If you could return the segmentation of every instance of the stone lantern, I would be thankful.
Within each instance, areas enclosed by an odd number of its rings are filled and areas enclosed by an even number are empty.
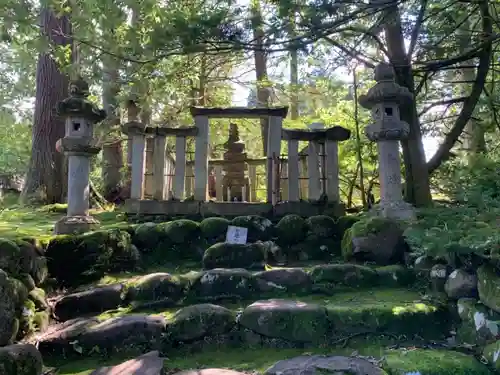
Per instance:
[[[415,218],[415,212],[412,206],[403,200],[401,174],[401,164],[399,148],[400,141],[408,137],[410,129],[408,124],[400,119],[399,105],[403,103],[413,100],[413,95],[405,88],[395,82],[394,68],[386,63],[381,63],[376,67],[374,77],[377,84],[370,89],[366,95],[360,95],[359,102],[361,106],[371,110],[372,118],[374,122],[365,128],[365,133],[369,140],[377,143],[378,148],[380,191],[381,197],[379,205],[373,208],[381,216],[404,220]]]
[[[70,82],[69,88],[70,96],[57,104],[57,114],[65,118],[65,136],[60,141],[60,148],[68,158],[68,189],[67,198],[68,202],[67,215],[57,222],[54,230],[56,234],[65,234],[86,232],[100,223],[88,213],[90,189],[89,183],[90,167],[90,158],[100,152],[100,148],[93,143],[93,130],[95,124],[105,119],[106,115],[104,110],[99,109],[87,99],[89,95],[89,86],[82,78]]]

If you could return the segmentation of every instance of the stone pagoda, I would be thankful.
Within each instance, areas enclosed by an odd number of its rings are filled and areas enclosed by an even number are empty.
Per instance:
[[[245,151],[245,144],[240,140],[238,128],[236,124],[231,123],[230,126],[228,139],[224,146],[227,151],[224,153],[223,158],[226,162],[224,165],[224,170],[225,174],[222,181],[223,197],[223,201],[237,201],[241,202],[250,200],[250,186],[248,177],[244,176],[247,169],[246,158],[247,160],[247,155]]]
[[[375,69],[374,78],[377,83],[370,89],[366,95],[360,95],[359,102],[361,106],[371,110],[373,122],[365,128],[365,133],[369,140],[377,143],[379,164],[380,194],[380,204],[374,207],[374,212],[381,216],[403,220],[414,219],[415,211],[411,205],[403,200],[401,171],[400,142],[409,136],[410,129],[409,124],[400,119],[399,105],[413,100],[413,95],[405,88],[395,82],[395,74],[392,66],[386,63],[381,63]]]

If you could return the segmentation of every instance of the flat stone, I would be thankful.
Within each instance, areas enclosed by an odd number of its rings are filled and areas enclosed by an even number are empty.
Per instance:
[[[115,366],[103,367],[92,372],[90,375],[158,375],[162,374],[164,362],[164,358],[159,357],[159,351],[152,351],[134,359],[125,362],[119,365]]]
[[[320,375],[324,374],[347,375],[380,375],[384,374],[380,368],[366,359],[354,357],[313,355],[313,356],[303,355],[278,362],[265,371],[263,375]]]
[[[127,347],[142,345],[147,349],[156,349],[159,345],[166,326],[166,319],[162,316],[151,316],[140,314],[133,314],[101,321],[96,318],[90,318],[74,319],[52,327],[44,334],[39,337],[39,350],[43,353],[59,352],[71,349],[75,349],[75,344],[78,345],[79,350],[84,352],[91,349],[95,346],[105,349],[118,349],[125,352]]]
[[[246,375],[249,373],[245,373],[227,369],[214,368],[210,369],[188,370],[175,373],[172,375]]]
[[[260,272],[255,275],[258,280],[262,280],[271,286],[273,286],[279,289],[294,291],[295,290],[307,290],[311,288],[312,283],[311,278],[306,271],[300,268],[279,268]]]
[[[63,297],[56,302],[54,308],[55,315],[62,321],[68,320],[74,318],[85,315],[90,314],[100,313],[108,310],[115,309],[121,305],[122,301],[123,284],[115,284],[107,286],[96,288],[81,292],[70,294]]]
[[[245,308],[240,318],[240,322],[241,326],[264,336],[272,338],[278,338],[295,342],[315,342],[324,340],[330,327],[326,308],[320,305],[298,301],[279,299],[271,299],[258,301]]]
[[[42,372],[43,364],[41,355],[34,345],[28,344],[17,344],[0,348],[0,374],[5,375],[15,374],[18,375],[40,375]]]

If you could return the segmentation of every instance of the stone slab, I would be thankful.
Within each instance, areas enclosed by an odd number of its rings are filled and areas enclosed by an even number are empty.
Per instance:
[[[89,375],[161,375],[163,372],[164,358],[159,357],[159,351],[152,351],[134,359],[125,362],[119,365],[115,366],[104,367],[94,371]]]
[[[91,216],[66,216],[61,219],[55,223],[54,230],[54,234],[75,234],[84,233],[92,230],[98,227],[99,221]]]

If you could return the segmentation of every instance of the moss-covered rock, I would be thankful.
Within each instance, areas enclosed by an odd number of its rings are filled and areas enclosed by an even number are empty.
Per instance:
[[[132,236],[132,240],[133,244],[137,246],[140,251],[146,253],[154,251],[154,250],[163,239],[164,235],[157,223],[149,222],[136,225],[134,232]]]
[[[191,220],[181,219],[159,225],[169,239],[175,244],[185,244],[191,242],[200,238],[201,234],[200,225],[196,222]]]
[[[86,233],[78,236],[69,235],[57,236],[50,241],[46,251],[46,256],[48,260],[48,269],[50,274],[57,279],[60,284],[70,286],[77,285],[99,279],[108,272],[132,271],[139,265],[140,257],[136,247],[132,245],[130,235],[124,231],[113,229]]]
[[[254,277],[269,285],[269,291],[282,291],[303,293],[308,292],[311,290],[312,283],[310,275],[304,270],[300,268],[276,268],[257,273]]]
[[[36,285],[35,286],[35,282],[30,274],[25,273],[21,273],[17,278],[24,284],[28,291],[35,289]]]
[[[261,243],[241,244],[232,244],[224,242],[210,246],[205,252],[203,258],[203,266],[205,269],[222,268],[246,268],[248,269],[257,267],[262,268],[266,261],[267,257],[265,246]]]
[[[206,336],[213,336],[225,333],[231,330],[236,323],[235,316],[232,311],[224,307],[212,304],[197,304],[183,308],[176,312],[172,319],[168,322],[167,329],[167,334],[170,340],[177,342],[187,342],[202,339]]]
[[[248,271],[241,269],[214,269],[199,273],[194,279],[188,292],[188,299],[194,301],[207,302],[221,300],[230,300],[247,299],[257,294],[260,290],[258,280]]]
[[[220,217],[210,217],[201,221],[200,225],[200,229],[203,237],[210,242],[220,242],[224,241],[227,231],[228,226],[230,225],[230,221],[224,218]]]
[[[414,271],[405,267],[401,265],[391,265],[375,268],[378,275],[378,284],[384,286],[408,286],[412,284],[416,281],[416,276]]]
[[[43,289],[39,288],[35,288],[29,292],[28,298],[35,303],[37,310],[45,310],[49,308],[49,305],[47,300],[45,291]]]
[[[316,343],[324,341],[330,328],[330,324],[325,307],[317,304],[296,301],[277,299],[266,300],[258,301],[245,308],[240,318],[240,324],[244,327],[264,336],[272,338],[278,338],[301,343],[315,342]]]
[[[461,328],[461,337],[460,341],[473,344],[483,345],[498,337],[500,334],[500,314],[494,312],[475,299],[471,298],[462,298],[457,301],[457,308],[459,316],[464,323]]]
[[[232,220],[231,225],[241,227],[248,228],[247,242],[254,242],[259,240],[264,241],[268,240],[272,238],[274,233],[274,228],[272,223],[269,219],[256,215],[250,215],[246,216],[241,216],[237,217]]]
[[[486,359],[491,367],[498,373],[500,374],[500,340],[497,341],[486,346],[483,351],[483,355]]]
[[[347,216],[342,216],[338,218],[336,222],[339,234],[339,238],[342,239],[344,235],[345,232],[350,228],[357,222],[361,220],[362,219],[358,216],[352,215],[345,215]]]
[[[333,287],[354,287],[358,288],[365,287],[370,287],[377,284],[379,280],[377,272],[369,267],[352,264],[332,264],[330,265],[319,265],[312,268],[310,273],[314,288],[318,288],[327,290]]]
[[[309,235],[304,241],[287,247],[283,247],[283,250],[289,260],[322,260],[327,261],[341,254],[340,241],[334,238],[321,238],[314,235]]]
[[[391,219],[380,217],[369,217],[356,222],[350,229],[346,231],[342,240],[342,254],[346,260],[354,259],[358,261],[370,261],[380,265],[386,265],[404,262],[404,255],[409,249],[407,244],[403,235],[403,230],[398,222]]]
[[[36,258],[40,256],[37,251],[35,245],[29,242],[21,240],[15,240],[16,245],[20,248],[20,254],[21,258],[20,263],[21,272],[26,273],[30,273],[33,271],[34,265]]]
[[[478,282],[478,290],[480,299],[482,303],[495,311],[500,313],[500,274],[498,273],[498,269],[496,269],[492,266],[488,265],[484,265],[479,268],[477,272]]]
[[[163,303],[166,305],[170,305],[180,300],[184,295],[185,284],[183,283],[181,279],[168,273],[155,273],[143,276],[138,279],[131,282],[127,285],[127,301],[142,302]]]
[[[18,327],[15,321],[16,315],[16,311],[19,306],[19,294],[16,290],[16,286],[4,271],[0,269],[0,346],[8,345],[13,340],[17,333]]]
[[[293,214],[285,216],[280,220],[276,226],[276,234],[278,238],[278,242],[282,245],[290,245],[295,244],[304,240],[307,233],[308,228],[304,219],[298,215]]]
[[[22,260],[21,251],[19,247],[12,241],[5,239],[0,239],[0,268],[12,275],[17,275],[22,272]]]
[[[448,277],[445,284],[444,288],[449,298],[455,299],[464,298],[476,298],[478,294],[477,287],[477,276],[466,271],[462,269],[457,269],[452,272]]]
[[[460,352],[445,350],[440,350],[416,349],[414,350],[395,350],[387,352],[384,359],[383,368],[391,375],[406,375],[410,374],[429,375],[491,375],[488,368],[473,357]]]
[[[19,344],[17,345],[13,345],[0,348],[0,374],[11,375],[41,375],[43,367],[43,363],[41,355],[34,345],[26,344]]]
[[[307,228],[309,233],[319,238],[331,238],[338,237],[339,233],[338,227],[333,218],[329,216],[323,215],[310,216],[306,221]]]

